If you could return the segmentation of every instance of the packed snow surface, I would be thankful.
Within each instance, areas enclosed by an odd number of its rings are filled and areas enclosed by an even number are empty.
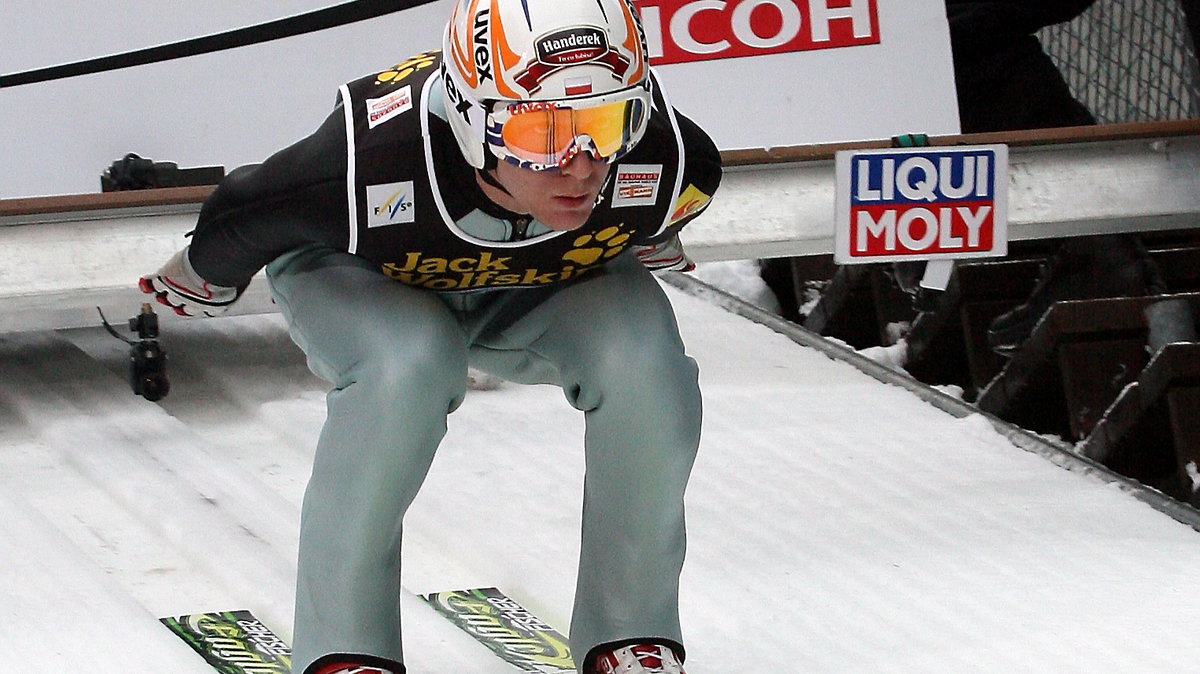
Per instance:
[[[670,287],[689,351],[700,362],[706,405],[701,453],[689,491],[689,556],[683,579],[683,613],[690,674],[897,672],[1174,672],[1200,656],[1200,534],[1092,475],[1068,471],[1010,444],[983,417],[954,418],[905,391]],[[174,389],[157,405],[131,394],[126,379],[126,346],[98,329],[0,335],[0,616],[0,671],[204,674],[213,670],[156,620],[161,616],[249,608],[280,635],[290,637],[299,506],[323,416],[326,385],[310,374],[277,314],[169,323],[163,330]],[[582,467],[582,418],[555,387],[504,385],[472,393],[457,412],[424,489],[407,517],[403,581],[406,649],[412,674],[506,673],[515,671],[421,602],[417,593],[496,585],[563,632],[569,625],[577,548]]]

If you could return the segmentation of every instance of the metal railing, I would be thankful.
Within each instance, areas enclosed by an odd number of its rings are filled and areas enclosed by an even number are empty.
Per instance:
[[[94,324],[97,305],[117,316],[142,299],[134,284],[149,260],[165,260],[185,243],[207,188],[157,190],[0,201],[0,332]],[[1193,229],[1200,220],[1200,119],[929,138],[935,146],[999,141],[1010,145],[1009,240],[1144,230]],[[844,146],[808,146],[723,154],[728,167],[718,200],[683,232],[684,243],[695,261],[705,261],[820,254],[833,251],[834,151]],[[263,284],[257,283],[237,305],[246,312],[273,310]],[[887,146],[885,140],[858,146]]]
[[[1047,53],[1056,63],[1076,97],[1090,109],[1100,123],[1115,123],[1200,118],[1200,74],[1192,37],[1187,26],[1187,17],[1180,3],[1173,0],[1099,0],[1084,13],[1072,21],[1044,29],[1039,36]]]

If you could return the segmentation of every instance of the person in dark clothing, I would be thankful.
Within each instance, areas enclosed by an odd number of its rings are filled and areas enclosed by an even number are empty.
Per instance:
[[[1092,113],[1073,95],[1061,72],[1045,51],[1035,33],[1045,27],[1072,20],[1092,6],[1096,0],[946,0],[962,131],[968,133],[1091,125],[1097,123]],[[1102,297],[1143,295],[1163,291],[1159,275],[1137,235],[1117,234],[1068,238],[1047,263],[1032,294],[1024,303],[994,320],[988,330],[989,346],[998,353],[1009,356],[1025,341],[1045,311],[1056,301]]]
[[[947,0],[946,6],[950,32],[961,127],[962,133],[971,133],[1086,125],[1095,124],[1094,116],[1071,92],[1059,69],[1045,51],[1035,33],[1042,28],[1071,20],[1089,8],[1096,0]]]
[[[1074,95],[1057,66],[1044,49],[1036,33],[1046,27],[1073,20],[1093,6],[1097,0],[946,0],[961,132],[966,134],[1094,125],[1098,120]],[[1030,297],[1021,305],[995,319],[988,331],[989,346],[999,354],[1010,355],[1025,341],[1045,311],[1056,301],[1077,299],[1154,294],[1165,291],[1159,272],[1135,233],[1072,237],[1062,242],[1060,249],[1049,259]],[[762,278],[780,299],[785,318],[801,320],[794,262],[774,258],[763,262]],[[897,262],[887,268],[897,286],[912,297],[913,307],[922,312],[937,310],[939,293],[920,286],[925,262]],[[1188,0],[1190,26],[1200,25],[1200,2]]]

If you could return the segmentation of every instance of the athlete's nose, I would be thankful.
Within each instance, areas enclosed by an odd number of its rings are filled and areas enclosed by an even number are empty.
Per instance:
[[[578,180],[585,181],[597,172],[605,169],[607,165],[604,161],[594,159],[586,152],[580,152],[573,157],[565,164],[561,168],[562,173]]]

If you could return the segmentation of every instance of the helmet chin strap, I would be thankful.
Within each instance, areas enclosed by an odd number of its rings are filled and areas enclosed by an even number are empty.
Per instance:
[[[485,148],[484,157],[484,166],[480,169],[476,169],[477,175],[487,184],[501,191],[505,194],[511,197],[512,195],[500,181],[495,177],[494,172],[498,164],[499,159]]]
[[[498,179],[494,175],[493,171],[485,168],[486,169],[477,169],[476,171],[481,180],[491,186],[501,191],[511,197],[512,195]]]

